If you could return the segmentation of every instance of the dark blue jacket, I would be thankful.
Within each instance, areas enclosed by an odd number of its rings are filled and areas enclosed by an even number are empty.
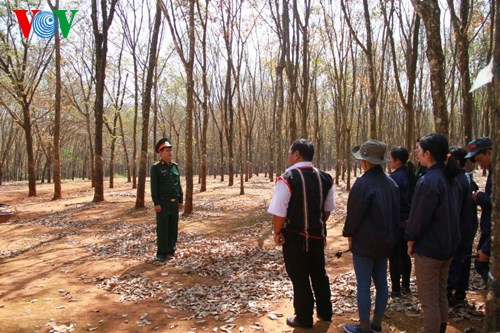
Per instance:
[[[459,205],[461,208],[460,223],[461,239],[460,246],[464,248],[471,248],[477,229],[477,212],[474,208],[472,196],[472,190],[471,181],[467,177],[464,170],[462,169],[461,173],[455,178],[460,188],[459,197]]]
[[[400,202],[400,219],[403,221],[407,220],[409,216],[410,208],[411,197],[410,192],[410,185],[407,173],[407,166],[402,166],[397,169],[390,174],[390,177],[395,181],[399,188]]]
[[[352,253],[361,257],[376,258],[388,257],[397,240],[399,231],[400,213],[399,193],[397,185],[394,181],[385,174],[380,166],[375,166],[367,171],[359,178],[355,182],[349,194],[347,206],[347,216],[343,231],[343,236],[348,237],[352,237]]]
[[[481,238],[485,241],[481,244],[479,244],[480,248],[478,248],[487,255],[490,255],[491,241],[491,227],[492,205],[491,199],[492,187],[492,170],[491,166],[490,166],[486,184],[485,187],[485,192],[477,192],[476,204],[480,206],[482,211],[480,220]]]
[[[405,234],[405,239],[409,241],[414,241],[414,252],[420,255],[439,260],[447,260],[453,257],[461,239],[460,226],[460,222],[461,208],[459,204],[460,200],[461,187],[456,179],[451,182],[445,177],[445,164],[439,163],[428,168],[426,173],[418,180],[412,199],[412,203],[408,223]]]

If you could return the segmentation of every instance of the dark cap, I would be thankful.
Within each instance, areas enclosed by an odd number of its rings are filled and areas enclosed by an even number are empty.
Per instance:
[[[492,141],[490,138],[486,137],[480,137],[476,139],[471,141],[470,141],[467,148],[468,148],[469,152],[465,157],[467,159],[474,157],[477,153],[484,150],[488,150],[492,149]]]
[[[160,152],[162,148],[167,147],[172,147],[172,145],[169,140],[168,138],[161,138],[157,143],[155,147],[156,152],[158,153]]]
[[[358,160],[365,160],[375,165],[385,164],[390,160],[385,156],[386,150],[386,144],[382,142],[376,140],[370,139],[364,143],[360,146],[357,146],[352,149],[352,153],[354,157]]]

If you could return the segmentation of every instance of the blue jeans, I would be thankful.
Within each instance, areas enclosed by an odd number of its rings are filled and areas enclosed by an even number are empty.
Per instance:
[[[388,297],[387,274],[387,258],[374,259],[353,255],[353,261],[357,284],[357,302],[360,322],[370,322],[371,298],[370,290],[372,278],[376,289],[375,305],[374,314],[382,316],[384,313],[387,305]]]

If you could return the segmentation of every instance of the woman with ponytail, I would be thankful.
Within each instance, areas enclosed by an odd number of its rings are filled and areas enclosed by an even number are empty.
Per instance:
[[[415,268],[417,280],[418,296],[422,306],[424,317],[424,333],[430,333],[446,332],[448,313],[447,284],[449,267],[460,240],[460,219],[461,209],[460,202],[461,188],[454,178],[461,172],[455,161],[448,162],[448,140],[440,133],[431,133],[420,138],[417,157],[421,165],[427,167],[427,172],[418,181],[413,195],[411,209],[405,234],[409,255],[415,257]]]

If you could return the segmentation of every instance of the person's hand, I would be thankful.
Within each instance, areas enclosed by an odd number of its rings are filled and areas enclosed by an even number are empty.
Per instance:
[[[352,250],[352,236],[350,237],[348,237],[348,246],[349,250]]]
[[[473,191],[472,194],[472,198],[476,203],[477,199],[477,191]]]
[[[281,246],[285,243],[285,239],[282,233],[275,233],[273,236],[274,241],[277,246]]]
[[[162,208],[161,209],[161,205],[156,205],[154,208],[155,212],[157,213],[161,212]]]
[[[477,253],[478,257],[478,261],[483,262],[488,262],[489,260],[489,256],[485,254],[482,250],[479,250]]]
[[[414,253],[413,247],[414,245],[414,241],[408,241],[407,244],[407,254],[411,257],[413,257]]]
[[[181,203],[179,205],[179,211],[184,209],[184,205],[185,204]]]

